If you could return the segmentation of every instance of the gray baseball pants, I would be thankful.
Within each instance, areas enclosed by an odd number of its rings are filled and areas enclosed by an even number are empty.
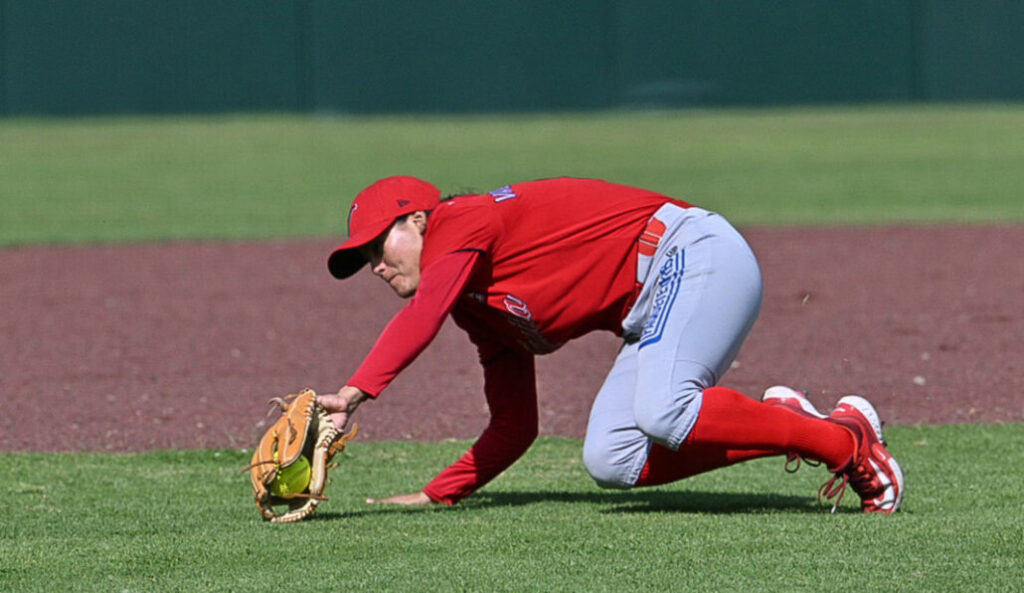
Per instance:
[[[666,228],[652,256],[641,256],[638,265],[638,282],[644,284],[639,299],[623,322],[625,341],[591,409],[582,455],[585,466],[598,485],[608,488],[631,488],[636,484],[654,442],[676,451],[691,431],[700,414],[703,390],[717,384],[729,369],[759,313],[762,299],[761,277],[756,258],[745,240],[723,217],[702,209],[665,205],[654,216],[659,228]]]

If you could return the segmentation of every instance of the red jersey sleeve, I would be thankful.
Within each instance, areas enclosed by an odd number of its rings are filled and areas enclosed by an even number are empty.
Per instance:
[[[479,438],[459,460],[436,476],[422,491],[432,500],[451,505],[479,489],[519,459],[531,445],[538,433],[538,416],[534,361],[533,355],[506,349],[486,362],[484,367],[485,393],[491,417],[488,425]]]
[[[472,275],[480,254],[472,249],[449,253],[437,259],[428,267],[423,269],[419,287],[410,302],[394,317],[381,334],[370,352],[347,384],[358,388],[374,397],[380,394],[402,370],[406,368],[434,339]]]

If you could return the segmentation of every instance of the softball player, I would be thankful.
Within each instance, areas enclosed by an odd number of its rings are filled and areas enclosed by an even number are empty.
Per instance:
[[[863,511],[890,513],[900,508],[904,486],[901,468],[885,449],[877,413],[865,399],[849,395],[826,417],[799,393],[784,387],[769,389],[760,402],[718,385],[758,316],[762,295],[759,267],[745,240],[722,216],[652,191],[597,180],[564,178],[516,183],[485,194],[458,196],[442,202],[438,188],[414,177],[390,177],[374,183],[355,198],[349,216],[349,238],[329,255],[328,266],[335,278],[347,278],[369,263],[371,271],[409,302],[391,321],[357,371],[336,394],[319,397],[341,428],[364,400],[378,397],[394,378],[429,345],[449,313],[478,349],[491,421],[471,449],[418,492],[368,502],[407,504],[457,503],[510,466],[530,447],[539,428],[533,356],[552,352],[567,341],[595,330],[608,330],[624,338],[622,348],[594,402],[584,443],[583,464],[600,487],[625,489],[660,484],[756,457],[782,455],[824,462],[833,476],[818,493],[838,506],[848,483],[860,497]]]

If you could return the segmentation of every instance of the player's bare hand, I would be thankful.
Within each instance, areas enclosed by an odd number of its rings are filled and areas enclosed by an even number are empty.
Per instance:
[[[365,500],[369,504],[387,504],[411,506],[419,506],[435,504],[426,494],[421,491],[416,493],[397,495],[382,499],[377,499],[369,498]]]
[[[324,407],[336,428],[344,429],[352,415],[361,403],[370,396],[358,388],[346,385],[341,388],[337,394],[316,396],[318,403]]]

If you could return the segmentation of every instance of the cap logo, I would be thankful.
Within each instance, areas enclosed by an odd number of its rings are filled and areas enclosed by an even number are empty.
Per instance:
[[[358,208],[358,203],[354,202],[351,206],[348,216],[347,225],[350,230],[351,230],[352,219],[353,215]]]
[[[407,206],[411,203],[409,200],[399,199],[395,201],[397,202],[398,207],[403,208]]]

